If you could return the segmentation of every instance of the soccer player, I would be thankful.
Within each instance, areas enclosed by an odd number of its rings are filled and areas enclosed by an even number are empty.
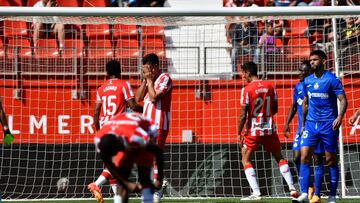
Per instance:
[[[291,132],[290,131],[289,125],[297,112],[298,115],[298,126],[294,140],[292,149],[293,153],[294,161],[298,174],[300,173],[300,144],[301,138],[300,134],[302,118],[302,104],[304,96],[303,95],[303,84],[304,78],[310,74],[311,66],[309,60],[304,60],[302,64],[299,68],[299,77],[300,81],[295,85],[293,95],[293,102],[289,110],[288,116],[284,128],[284,134],[287,139],[288,137],[287,133]],[[324,176],[323,153],[324,153],[323,148],[320,142],[317,147],[314,151],[315,155],[314,160],[315,169],[314,167],[315,185],[315,192],[313,187],[309,187],[309,192],[308,190],[309,198],[310,202],[319,202],[323,176]],[[315,193],[315,196],[312,195]]]
[[[97,132],[94,140],[97,151],[107,167],[122,186],[118,188],[122,198],[122,203],[128,202],[128,193],[140,190],[142,195],[142,203],[153,203],[153,190],[161,188],[163,177],[163,156],[162,151],[153,141],[157,135],[157,128],[152,123],[149,118],[143,116],[137,113],[124,113],[113,117]],[[129,177],[134,164],[137,165],[139,181],[141,185],[129,182]],[[151,178],[151,172],[155,158],[155,163],[158,169],[158,177],[154,184]]]
[[[14,138],[9,129],[6,117],[4,110],[2,106],[2,99],[0,96],[0,121],[3,128],[4,135],[3,142],[4,145],[10,145],[14,139]]]
[[[165,146],[167,135],[168,137],[170,122],[171,99],[172,93],[172,80],[168,73],[161,73],[159,66],[159,59],[157,55],[153,53],[146,55],[143,59],[143,66],[142,71],[144,79],[142,81],[140,86],[137,91],[136,96],[136,102],[144,101],[144,110],[143,115],[148,117],[152,119],[156,126],[158,130],[158,134],[157,143],[163,151]],[[161,191],[156,191],[154,202],[159,202],[161,197]],[[157,180],[157,170],[158,169],[154,168],[154,179]]]
[[[94,116],[94,121],[97,132],[101,127],[103,125],[114,116],[123,112],[124,112],[127,104],[133,111],[142,112],[142,106],[138,105],[135,101],[133,92],[129,82],[120,79],[121,77],[121,70],[120,63],[115,60],[110,60],[106,65],[106,69],[107,75],[109,79],[100,87],[98,88],[96,96],[96,102]],[[120,194],[117,193],[118,189],[117,188],[118,186],[115,179],[111,180],[111,174],[106,168],[102,173],[95,182],[89,184],[88,187],[89,191],[93,193],[98,202],[104,202],[101,193],[100,186],[106,182],[110,180],[110,184],[115,194],[115,199],[121,199]]]
[[[353,126],[356,121],[360,115],[360,109],[359,109],[350,117],[348,122],[350,126]]]
[[[347,108],[347,101],[343,87],[339,79],[333,74],[331,72],[324,69],[327,58],[326,54],[320,50],[315,50],[310,53],[310,59],[311,67],[314,73],[307,77],[303,83],[304,99],[302,109],[302,128],[300,133],[301,135],[301,162],[299,179],[302,193],[297,200],[301,202],[308,200],[308,188],[310,185],[310,160],[314,152],[314,149],[320,141],[324,147],[326,160],[326,164],[329,168],[330,182],[330,189],[328,201],[330,203],[336,202],[336,193],[339,176],[338,160],[337,156],[339,128]],[[338,113],[337,106],[337,100],[340,100],[340,113]]]
[[[251,158],[258,145],[262,144],[267,152],[271,152],[279,166],[280,172],[289,186],[290,194],[293,198],[297,196],[289,166],[287,162],[283,157],[281,153],[281,147],[279,139],[276,132],[276,128],[272,117],[278,112],[278,103],[275,89],[271,83],[267,81],[260,80],[257,71],[257,65],[252,62],[247,62],[241,66],[241,74],[248,84],[241,90],[241,110],[238,127],[238,135],[241,141],[242,153],[242,163],[244,167],[246,177],[253,192],[249,197],[241,199],[244,200],[261,200],[261,195],[258,183],[256,179],[256,174],[251,162]],[[243,137],[241,135],[241,134],[246,122],[245,133]]]

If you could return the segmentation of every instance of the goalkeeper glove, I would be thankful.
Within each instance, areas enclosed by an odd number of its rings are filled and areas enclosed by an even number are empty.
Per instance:
[[[14,139],[14,138],[10,131],[7,127],[4,127],[4,137],[3,141],[4,145],[11,145],[11,144]]]

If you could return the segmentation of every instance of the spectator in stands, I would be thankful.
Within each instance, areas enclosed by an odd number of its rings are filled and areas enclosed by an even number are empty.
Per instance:
[[[46,32],[54,32],[57,37],[59,45],[59,50],[61,51],[63,47],[65,39],[64,25],[59,23],[48,24],[42,23],[40,19],[39,18],[35,18],[33,22],[33,28],[34,34],[33,32],[34,47],[37,47],[38,38],[40,37],[42,29]],[[56,7],[57,5],[57,1],[55,0],[40,0],[33,6],[36,7]],[[53,18],[56,19],[56,17]]]
[[[260,37],[259,42],[257,48],[255,52],[254,58],[253,62],[258,64],[260,61],[260,54],[262,53],[262,49],[265,55],[268,54],[272,54],[276,52],[275,42],[274,29],[273,21],[267,21],[265,24],[265,33]]]
[[[165,0],[124,0],[125,7],[164,7]]]
[[[321,41],[325,43],[327,41],[332,41],[332,38],[331,19],[310,19],[308,22],[308,31],[309,35],[315,35],[315,34],[323,36],[321,40]],[[314,6],[327,6],[329,5],[328,0],[320,0],[317,2],[315,2],[310,5]]]
[[[253,22],[247,21],[244,22],[239,24],[235,24],[233,28],[230,32],[230,36],[232,48],[231,52],[232,68],[232,72],[235,73],[237,72],[238,58],[239,54],[245,55],[248,54],[252,54],[252,51],[257,43],[258,38],[257,29]]]
[[[297,0],[274,0],[275,6],[278,7],[294,6],[296,6],[297,2]]]
[[[341,39],[342,45],[348,45],[359,42],[360,30],[360,25],[355,23],[356,18],[350,17],[346,18],[345,19],[346,25],[344,28],[341,33]]]
[[[226,2],[225,3],[224,7],[240,7],[242,5],[242,1],[240,0],[229,0]]]

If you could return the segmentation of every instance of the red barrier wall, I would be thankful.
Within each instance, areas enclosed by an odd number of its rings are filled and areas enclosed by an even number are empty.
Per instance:
[[[94,128],[91,124],[94,106],[96,87],[101,84],[104,80],[87,80],[88,98],[83,100],[71,98],[71,90],[79,87],[76,80],[60,80],[56,78],[44,80],[22,80],[22,100],[13,100],[13,91],[17,84],[16,80],[4,80],[4,87],[1,92],[4,107],[17,142],[26,143],[81,143],[92,142]],[[203,81],[193,80],[191,81],[174,81],[173,99],[171,117],[171,128],[168,142],[181,142],[183,130],[192,130],[196,142],[209,143],[220,143],[237,142],[237,125],[240,106],[239,103],[240,93],[243,83],[240,79],[229,81],[223,80]],[[298,79],[276,79],[275,81],[279,98],[279,112],[276,118],[280,139],[284,142],[291,142],[292,138],[285,140],[282,133],[287,111],[292,101],[292,89]],[[353,112],[354,106],[360,108],[360,101],[354,93],[360,84],[354,84],[352,79],[346,77],[343,81],[349,102],[349,109],[344,121],[346,124],[348,118]],[[344,125],[343,132],[345,142],[356,142],[360,141],[358,133],[350,136],[350,127]],[[297,123],[295,117],[290,130],[295,133]],[[131,80],[135,92],[138,80]],[[198,94],[202,98],[195,98]]]

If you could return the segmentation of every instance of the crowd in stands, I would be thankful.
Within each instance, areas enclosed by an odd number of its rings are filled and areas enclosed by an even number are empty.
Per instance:
[[[280,19],[274,20],[252,21],[249,19],[245,19],[246,23],[238,17],[234,17],[240,23],[229,23],[226,27],[226,35],[228,43],[231,44],[232,71],[235,72],[238,70],[238,57],[244,55],[251,55],[255,63],[260,63],[260,56],[272,55],[286,51],[290,51],[291,57],[295,55],[301,58],[307,56],[311,47],[318,48],[325,44],[333,42],[334,36],[332,29],[331,19],[296,19],[284,20]],[[223,0],[223,7],[254,7],[263,6],[267,7],[280,6],[329,6],[331,3],[327,0]],[[345,49],[350,45],[358,44],[360,36],[360,17],[356,18],[347,17],[349,18],[337,19],[338,36],[340,48]],[[336,0],[337,6],[360,6],[360,1],[348,0]],[[290,49],[285,50],[284,47]],[[298,47],[296,50],[294,47]]]

